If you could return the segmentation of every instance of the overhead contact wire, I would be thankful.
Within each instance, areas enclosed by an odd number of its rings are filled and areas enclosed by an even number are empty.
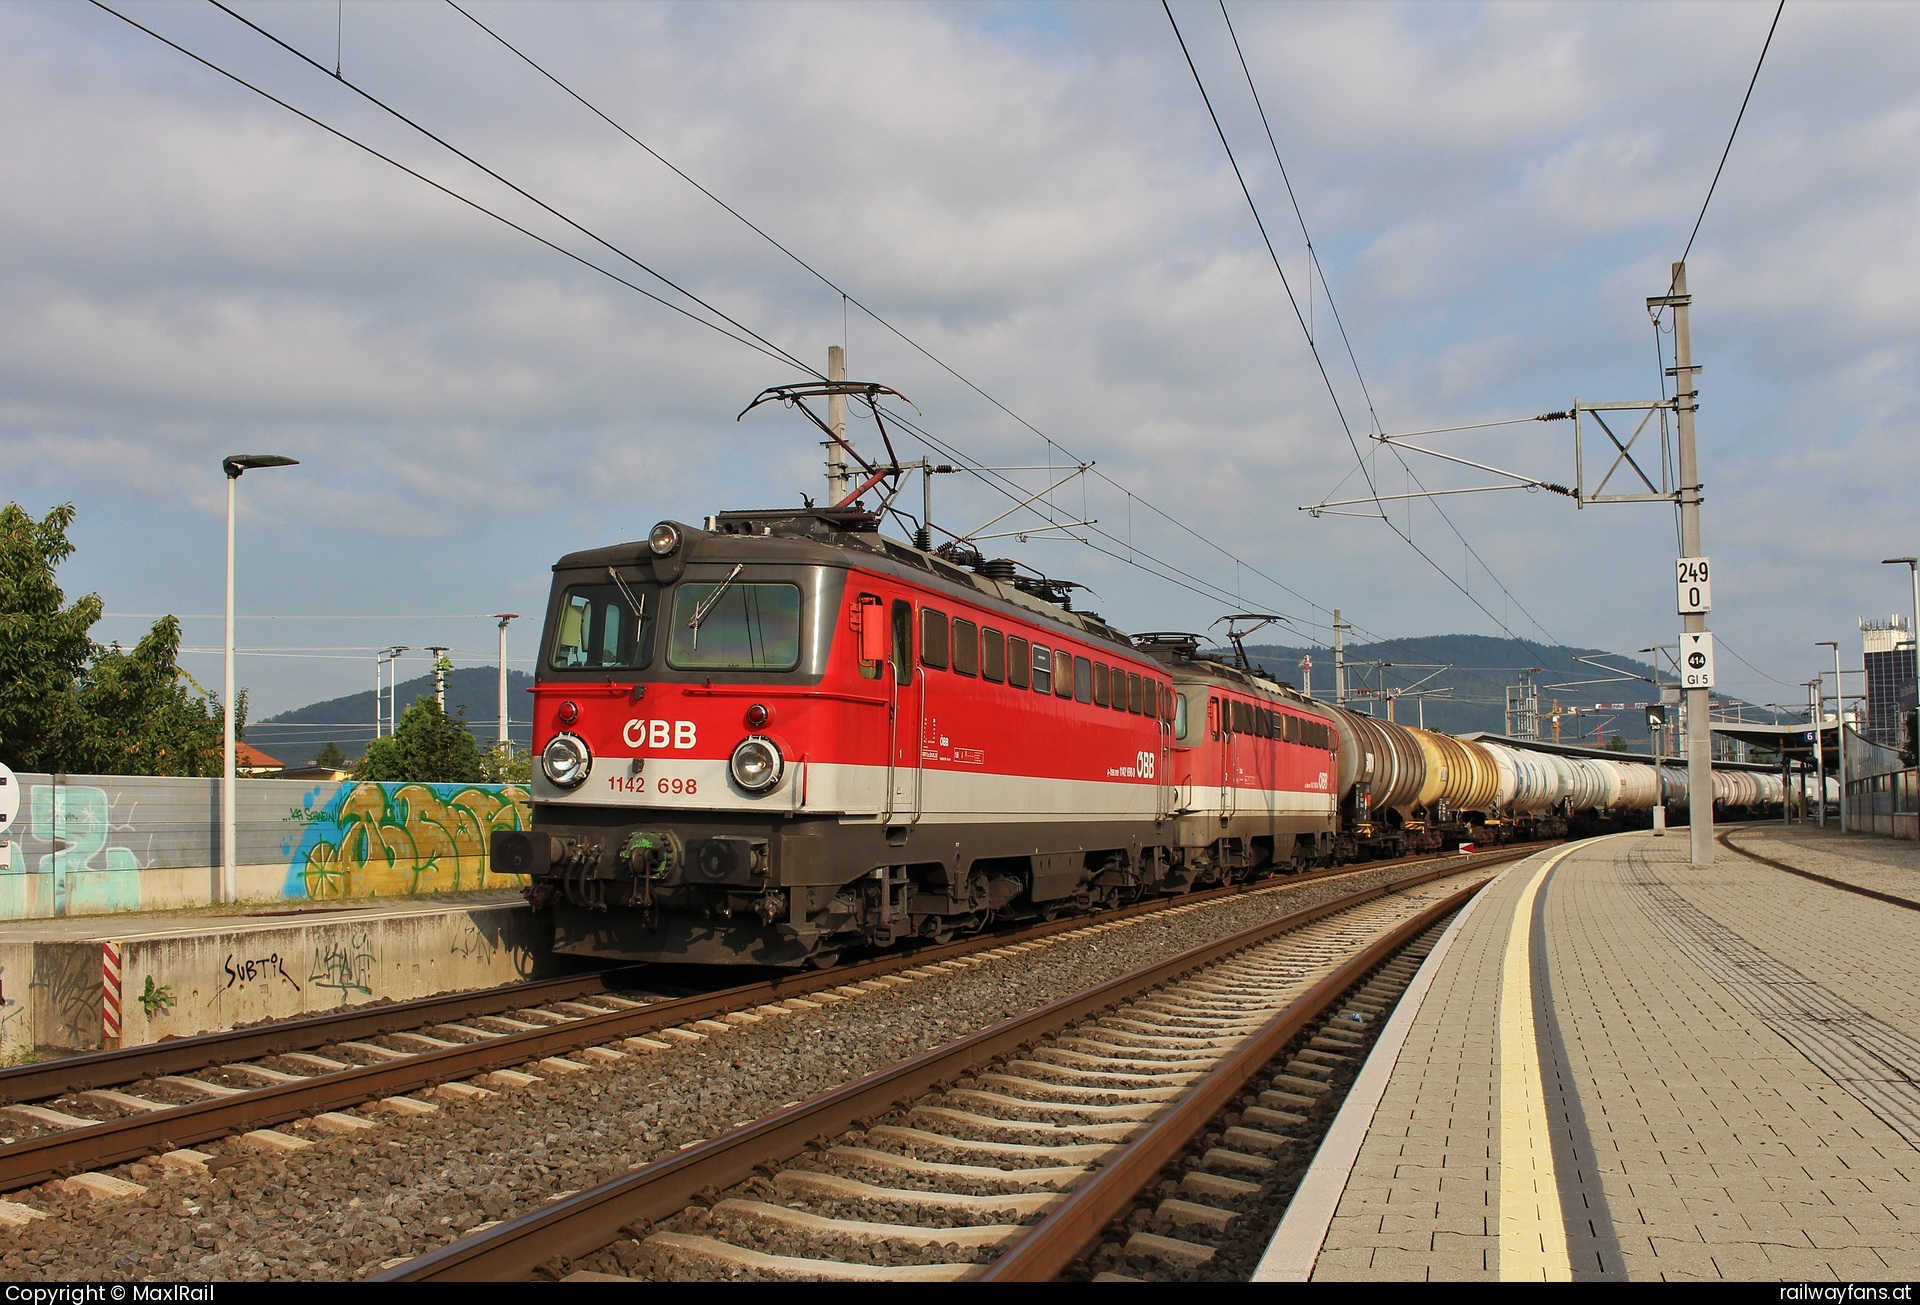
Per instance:
[[[87,0],[90,4],[229,80],[384,163],[575,262],[712,331],[786,365],[794,365],[784,352],[741,336],[630,281],[616,273],[540,235],[526,227],[418,171],[312,115],[98,0]]]

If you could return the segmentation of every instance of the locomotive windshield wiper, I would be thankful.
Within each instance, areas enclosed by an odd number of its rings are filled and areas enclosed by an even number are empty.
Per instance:
[[[645,621],[644,602],[636,597],[614,568],[610,566],[607,569],[609,577],[626,601],[635,618],[637,626]]]
[[[701,624],[743,569],[744,564],[736,564],[727,577],[705,601],[694,612],[689,622],[689,628],[693,633],[692,648],[697,650],[698,631]]]

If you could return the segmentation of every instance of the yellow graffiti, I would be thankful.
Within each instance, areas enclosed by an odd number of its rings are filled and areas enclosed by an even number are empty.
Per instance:
[[[470,787],[443,799],[425,785],[389,786],[368,781],[357,785],[341,801],[336,819],[339,832],[338,842],[321,841],[309,850],[303,870],[307,894],[312,899],[447,892],[520,885],[524,876],[489,874],[489,844],[492,831],[525,828],[529,812],[526,789],[511,786],[499,791]]]

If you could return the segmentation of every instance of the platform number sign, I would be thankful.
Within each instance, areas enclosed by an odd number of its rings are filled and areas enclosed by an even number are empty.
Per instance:
[[[1708,689],[1714,686],[1714,647],[1712,634],[1707,632],[1681,634],[1680,665],[1683,687],[1687,689]]]
[[[1709,559],[1705,557],[1677,558],[1677,609],[1679,614],[1703,614],[1712,610]]]

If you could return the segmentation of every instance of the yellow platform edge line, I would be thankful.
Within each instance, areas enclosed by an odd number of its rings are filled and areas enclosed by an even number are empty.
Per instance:
[[[1584,841],[1562,849],[1543,862],[1525,884],[1516,902],[1505,950],[1499,1007],[1500,1119],[1499,1142],[1499,1279],[1512,1281],[1571,1281],[1572,1276],[1536,1036],[1532,979],[1531,928],[1536,897],[1546,877],[1560,861],[1588,844]]]

